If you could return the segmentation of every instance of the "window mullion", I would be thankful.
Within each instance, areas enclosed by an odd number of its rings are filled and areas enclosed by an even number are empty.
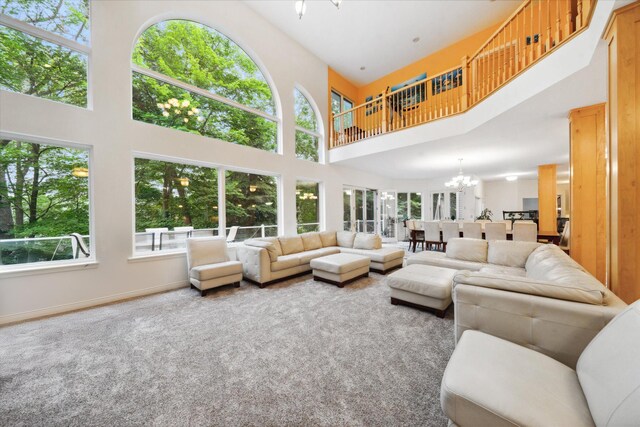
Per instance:
[[[38,38],[70,49],[90,56],[91,48],[88,46],[67,38],[33,26],[4,14],[0,14],[0,24],[18,31],[23,32]]]
[[[225,104],[259,116],[274,122],[279,123],[279,118],[251,107],[246,106],[237,102],[200,88],[146,68],[133,64],[132,65],[132,70],[137,73],[145,75],[152,78],[200,95],[220,102]]]

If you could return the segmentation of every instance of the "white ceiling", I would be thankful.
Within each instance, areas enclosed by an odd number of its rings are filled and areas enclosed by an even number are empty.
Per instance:
[[[338,162],[339,164],[397,179],[432,179],[452,176],[458,172],[458,158],[463,158],[464,173],[475,175],[484,180],[502,179],[512,174],[524,178],[536,178],[538,165],[551,163],[566,164],[569,160],[569,132],[568,113],[570,109],[605,102],[607,94],[606,82],[607,52],[605,41],[601,41],[589,66],[492,120],[466,134]]]
[[[369,83],[393,71],[409,64],[507,18],[520,4],[521,0],[432,0],[426,1],[392,0],[380,1],[344,0],[339,10],[328,0],[306,0],[307,6],[306,14],[300,21],[295,11],[294,0],[245,0],[246,4],[341,74],[358,85]],[[420,37],[419,43],[411,42],[416,37]],[[366,67],[365,71],[360,70],[361,65]]]

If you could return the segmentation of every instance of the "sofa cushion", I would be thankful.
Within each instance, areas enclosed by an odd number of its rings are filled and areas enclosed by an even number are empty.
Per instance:
[[[223,277],[235,274],[243,274],[242,263],[235,261],[227,261],[219,263],[199,266],[195,267],[190,270],[190,277],[200,281],[204,281]]]
[[[627,308],[613,319],[589,344],[582,353],[578,361],[576,370],[584,393],[588,402],[591,413],[597,425],[618,426],[626,426],[637,425],[640,421],[640,347],[640,300]]]
[[[271,262],[271,271],[276,272],[274,271],[279,271],[290,268],[296,267],[301,264],[299,254],[295,253],[293,254],[280,256],[276,262]]]
[[[323,247],[321,239],[319,233],[315,232],[311,232],[307,233],[300,234],[304,247],[304,251],[319,249]]]
[[[339,250],[343,253],[347,253],[360,255],[369,257],[372,262],[384,263],[400,258],[404,258],[404,250],[395,248],[388,247],[384,248],[372,250],[349,248],[342,248]]]
[[[441,405],[446,415],[457,425],[514,426],[594,426],[590,412],[575,371],[550,357],[502,339],[477,331],[469,330],[464,332],[449,361],[441,385]]]
[[[542,244],[534,242],[498,240],[494,240],[488,242],[488,254],[487,259],[488,263],[511,267],[524,268],[528,258],[535,249]]]
[[[257,240],[264,241],[272,243],[276,249],[277,255],[280,256],[285,254],[282,252],[282,248],[280,244],[279,239],[276,237],[267,237],[265,238],[259,238],[254,240]]]
[[[289,237],[279,237],[280,244],[282,249],[283,255],[288,255],[296,253],[303,252],[304,251],[304,247],[302,239],[300,236],[293,236]]]
[[[309,251],[305,251],[296,255],[300,258],[300,264],[309,264],[311,260],[316,258],[333,254],[340,253],[340,249],[334,246],[333,247],[329,247],[317,249]]]
[[[356,233],[355,233],[348,231],[338,231],[336,235],[337,241],[338,246],[342,247],[351,248],[353,247],[353,244],[355,239]]]
[[[490,265],[485,266],[487,267],[483,267],[478,271],[481,273],[485,273],[495,275],[505,275],[522,277],[526,277],[526,272],[524,268],[510,267],[506,266]]]
[[[597,290],[589,290],[577,285],[554,282],[542,281],[519,276],[512,276],[501,274],[491,274],[480,272],[461,271],[455,276],[454,281],[457,284],[463,284],[495,289],[525,294],[596,305],[602,305],[603,301],[604,288]]]
[[[207,237],[205,238],[191,238],[187,239],[187,253],[189,260],[189,264],[191,268],[203,265],[214,264],[229,261],[229,257],[227,253],[227,245],[225,237]]]
[[[354,240],[353,245],[353,249],[365,249],[369,250],[380,249],[382,246],[382,241],[380,236],[375,234],[361,233],[357,233]]]
[[[406,261],[406,265],[419,264],[431,265],[462,270],[477,271],[488,265],[485,263],[474,262],[468,261],[464,261],[447,257],[445,253],[432,251],[424,251],[410,256]]]
[[[334,231],[327,231],[323,232],[319,232],[322,244],[323,247],[338,246],[337,241],[336,232]]]
[[[266,249],[269,255],[271,262],[276,261],[278,257],[278,253],[274,244],[266,241],[254,239],[249,239],[244,241],[244,245],[262,248]]]
[[[487,252],[488,244],[487,240],[466,238],[451,238],[447,244],[446,249],[446,257],[449,258],[464,261],[483,263],[487,263]]]

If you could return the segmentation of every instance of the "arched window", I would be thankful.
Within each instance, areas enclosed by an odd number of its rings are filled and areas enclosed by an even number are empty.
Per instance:
[[[89,44],[89,0],[7,0],[0,3],[0,89],[21,93],[83,107],[87,107],[87,69],[91,50]]]
[[[277,151],[277,121],[274,98],[270,87],[256,63],[234,42],[220,33],[206,26],[187,20],[169,20],[157,24],[145,30],[136,43],[132,58],[133,80],[133,119],[269,151]]]
[[[296,154],[297,158],[318,162],[319,158],[319,142],[321,139],[321,135],[318,131],[318,122],[316,114],[309,101],[301,91],[296,88],[294,91],[295,109],[296,131]]]

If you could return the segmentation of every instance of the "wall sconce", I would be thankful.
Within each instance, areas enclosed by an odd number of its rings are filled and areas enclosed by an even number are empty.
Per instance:
[[[256,192],[257,188],[257,186],[252,184],[250,185],[249,186],[249,191],[252,192]]]

